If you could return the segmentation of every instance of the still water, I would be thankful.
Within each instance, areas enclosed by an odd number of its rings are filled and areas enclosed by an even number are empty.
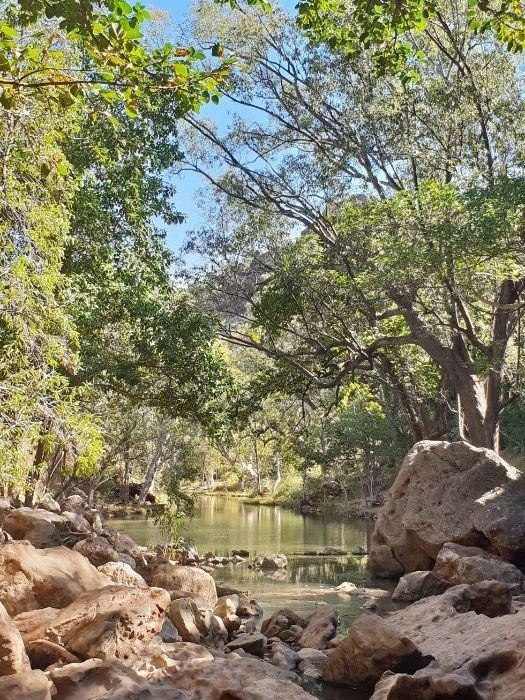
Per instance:
[[[266,574],[252,569],[245,564],[216,567],[213,574],[216,580],[251,592],[263,606],[265,616],[282,607],[289,607],[298,611],[311,609],[317,601],[324,601],[336,607],[341,620],[341,631],[346,631],[351,623],[362,611],[363,597],[334,593],[333,588],[345,581],[354,582],[358,587],[385,588],[385,582],[371,579],[366,568],[366,557],[352,556],[350,552],[359,547],[369,548],[369,526],[365,521],[336,519],[318,515],[302,515],[278,506],[259,506],[241,503],[238,499],[215,496],[202,496],[198,503],[195,515],[184,534],[194,542],[201,555],[208,552],[223,556],[231,554],[232,549],[249,549],[250,557],[265,553],[284,553],[288,559],[288,570]],[[152,519],[136,519],[112,520],[113,527],[130,534],[138,544],[150,546],[162,542],[162,537]],[[344,698],[355,700],[368,697],[352,691],[338,691],[327,688],[321,694],[325,700]],[[310,556],[305,552],[322,550],[326,546],[340,547],[350,554],[343,556]]]

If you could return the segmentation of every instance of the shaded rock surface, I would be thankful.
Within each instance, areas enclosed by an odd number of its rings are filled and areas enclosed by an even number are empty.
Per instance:
[[[23,640],[15,624],[8,615],[4,606],[0,602],[0,676],[26,672],[31,670],[29,659],[26,653]]]
[[[442,546],[447,542],[480,547],[511,561],[520,561],[525,554],[525,510],[522,506],[525,498],[525,481],[517,470],[492,451],[474,447],[464,442],[440,442],[424,441],[415,445],[405,458],[375,525],[369,557],[369,566],[376,575],[394,578],[404,573],[432,568]]]
[[[33,670],[26,672],[0,677],[0,700],[51,700],[51,686],[45,674],[40,670]]]
[[[475,583],[487,580],[497,580],[511,585],[513,592],[518,593],[523,590],[524,577],[520,570],[512,564],[489,554],[482,549],[474,547],[467,547],[452,543],[446,543],[440,551],[437,558],[433,571],[436,576],[449,582],[450,585]]]
[[[91,565],[88,560],[79,553],[64,547],[37,549],[28,542],[12,542],[0,546],[0,599],[10,616],[23,612],[49,606],[59,608],[67,606],[81,593],[92,590],[98,590],[112,582]]]
[[[9,512],[3,521],[3,529],[16,540],[28,540],[36,547],[43,548],[56,546],[62,543],[63,538],[70,529],[70,524],[67,518],[60,514],[44,509],[22,507]]]
[[[323,605],[318,607],[308,620],[308,623],[298,641],[299,646],[315,649],[325,649],[328,645],[329,641],[335,636],[337,630],[338,620],[337,615],[331,606],[327,605]]]
[[[169,563],[165,563],[158,566],[154,571],[148,583],[153,586],[159,587],[169,590],[176,590],[188,592],[201,597],[205,600],[213,607],[217,601],[217,594],[214,580],[211,575],[199,568],[177,565]]]

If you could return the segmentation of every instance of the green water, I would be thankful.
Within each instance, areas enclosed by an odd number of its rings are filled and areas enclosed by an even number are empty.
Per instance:
[[[284,553],[288,559],[288,569],[268,574],[250,568],[245,564],[216,567],[213,574],[216,580],[251,592],[263,607],[265,616],[284,606],[298,611],[311,609],[316,602],[324,601],[336,607],[341,620],[341,630],[346,631],[351,623],[362,611],[363,597],[334,593],[333,588],[344,581],[354,582],[358,587],[385,588],[385,582],[370,578],[366,566],[366,558],[351,555],[322,557],[306,555],[304,552],[321,550],[324,546],[336,546],[350,552],[360,546],[368,548],[370,528],[364,520],[339,519],[316,515],[302,515],[279,506],[259,506],[244,504],[237,499],[214,496],[205,496],[200,498],[195,515],[185,534],[193,541],[201,555],[210,552],[217,555],[229,555],[232,549],[248,549],[251,557],[264,553]],[[155,545],[163,540],[151,518],[112,520],[113,527],[129,534],[141,545]],[[347,689],[343,691],[327,688],[322,691],[314,689],[325,700],[359,700],[370,697]],[[390,605],[389,599],[380,600],[380,604],[386,608]]]
[[[199,499],[196,514],[185,533],[196,545],[201,555],[210,552],[217,555],[229,555],[233,549],[248,549],[251,556],[264,553],[284,553],[288,559],[288,569],[268,574],[250,568],[245,564],[217,567],[213,574],[216,580],[250,591],[262,604],[266,615],[284,606],[299,610],[311,608],[316,602],[323,600],[335,606],[339,613],[343,631],[347,629],[352,620],[361,613],[362,597],[334,593],[333,588],[344,581],[354,582],[358,587],[385,588],[385,582],[371,579],[366,569],[366,557],[346,556],[329,557],[307,556],[304,552],[317,551],[326,546],[336,546],[350,552],[360,546],[368,548],[369,526],[365,521],[336,519],[315,515],[302,515],[279,506],[260,506],[245,504],[236,499],[213,496],[204,496]],[[112,520],[112,526],[129,534],[141,545],[153,545],[163,540],[152,518]]]

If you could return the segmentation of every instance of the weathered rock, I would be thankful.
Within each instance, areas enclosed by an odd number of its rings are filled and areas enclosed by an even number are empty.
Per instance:
[[[239,596],[234,594],[229,596],[223,596],[217,600],[217,603],[214,608],[213,613],[222,619],[228,616],[236,614],[239,606]]]
[[[255,562],[255,566],[264,570],[275,570],[287,568],[287,564],[288,564],[286,556],[283,554],[278,554],[270,555],[267,554],[256,557]]]
[[[237,612],[241,617],[250,616],[258,616],[262,614],[263,610],[260,604],[254,599],[244,595],[239,595],[239,603],[237,608]]]
[[[223,620],[217,616],[212,615],[210,622],[210,631],[211,635],[214,639],[221,640],[225,642],[228,640],[228,631],[225,626]]]
[[[386,670],[411,673],[425,666],[431,661],[431,657],[425,657],[412,641],[393,625],[376,615],[364,614],[355,621],[347,637],[327,657],[322,668],[322,676],[325,681],[343,684],[373,686]]]
[[[448,542],[489,549],[508,561],[518,560],[525,555],[525,510],[522,506],[525,496],[525,480],[518,471],[490,450],[474,447],[465,442],[438,442],[424,441],[415,445],[405,459],[376,522],[368,564],[377,575],[395,577],[406,572],[431,569],[442,546]]]
[[[282,642],[272,642],[270,658],[271,663],[279,668],[292,671],[297,666],[298,660],[298,654],[286,644]]]
[[[81,513],[85,510],[85,499],[81,496],[77,494],[73,494],[65,498],[60,501],[61,508],[66,511],[72,511],[76,512]]]
[[[4,606],[0,602],[0,676],[26,672],[31,670],[29,659],[26,653],[21,635],[14,623],[8,615]]]
[[[227,644],[227,648],[231,651],[235,651],[242,649],[246,652],[253,655],[262,657],[264,655],[266,648],[266,637],[261,633],[256,632],[249,634],[242,634]]]
[[[116,562],[120,561],[119,553],[114,549],[104,537],[94,535],[76,543],[73,549],[87,558],[94,566],[98,567],[109,562]]]
[[[114,583],[118,585],[124,585],[132,587],[146,588],[147,584],[144,580],[128,563],[120,562],[108,562],[98,567],[98,571],[109,578]]]
[[[268,618],[262,621],[261,631],[267,638],[276,637],[282,632],[289,629],[293,625],[299,626],[303,629],[308,625],[308,619],[289,609],[285,608],[274,613]]]
[[[335,636],[338,623],[338,617],[331,606],[325,605],[318,607],[310,618],[307,625],[298,641],[299,646],[315,649],[325,649],[331,639]]]
[[[334,588],[334,591],[343,594],[356,594],[358,591],[357,585],[352,582],[345,581],[340,584]]]
[[[139,548],[135,541],[129,536],[124,533],[115,531],[110,534],[109,540],[112,547],[118,552],[123,554],[127,554],[133,557],[135,556]]]
[[[399,581],[397,586],[392,595],[393,600],[409,602],[413,602],[425,597],[443,593],[450,585],[448,581],[445,581],[433,572],[429,571],[417,571],[404,575]]]
[[[78,657],[70,652],[60,645],[45,639],[38,639],[27,643],[27,652],[33,669],[37,669],[44,670],[53,664],[58,663],[76,663],[80,661]]]
[[[240,658],[235,652],[216,659],[212,661],[186,665],[178,672],[171,675],[173,682],[177,688],[190,693],[193,698],[198,697],[204,700],[313,700],[312,696],[289,679],[289,672],[280,670],[271,665],[247,655]]]
[[[64,547],[37,549],[28,542],[14,542],[0,546],[0,600],[4,605],[8,613],[12,616],[22,612],[48,606],[60,608],[70,604],[79,594],[87,591],[100,589],[112,582],[99,572],[79,553]]]
[[[450,585],[477,583],[486,580],[494,580],[508,583],[512,588],[514,593],[519,593],[523,590],[524,582],[524,577],[520,570],[512,564],[489,554],[482,549],[474,547],[467,547],[447,542],[439,552],[433,572],[437,576],[449,582]]]
[[[34,670],[16,674],[0,677],[0,700],[51,700],[51,686],[45,674],[39,670]]]
[[[59,503],[47,492],[39,501],[36,507],[47,510],[52,512],[59,513],[61,512],[61,508]]]
[[[233,550],[232,551],[232,556],[238,556],[244,559],[248,557],[249,557],[249,551],[245,549],[235,549]]]
[[[318,555],[323,556],[339,556],[346,555],[347,551],[339,547],[333,546],[327,546],[318,552]]]
[[[86,534],[91,534],[91,527],[89,521],[82,515],[73,511],[63,511],[62,515],[71,523],[72,530],[79,533]]]
[[[70,530],[69,521],[63,515],[46,510],[23,507],[9,511],[4,520],[3,529],[16,540],[27,540],[36,547],[41,548],[52,547],[61,544],[64,538]]]
[[[215,584],[213,577],[199,568],[176,565],[169,563],[163,563],[155,569],[150,581],[150,585],[160,587],[170,591],[174,590],[185,591],[198,596],[205,600],[213,608],[217,601],[217,596]]]
[[[195,602],[190,598],[180,598],[171,602],[168,612],[168,616],[184,641],[188,642],[197,643],[201,642],[201,633],[198,628],[196,618],[198,611]]]
[[[107,586],[101,590],[82,593],[67,607],[62,609],[51,619],[38,620],[40,611],[32,612],[34,625],[31,629],[29,615],[24,618],[24,630],[22,634],[26,645],[33,640],[47,639],[58,644],[81,658],[126,658],[138,650],[149,639],[160,631],[170,600],[169,595],[166,591],[157,588],[141,589],[124,586]]]

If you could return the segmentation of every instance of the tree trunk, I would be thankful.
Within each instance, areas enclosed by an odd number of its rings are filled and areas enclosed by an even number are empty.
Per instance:
[[[129,486],[131,467],[131,462],[129,453],[129,449],[125,449],[124,460],[123,478],[121,487],[120,492],[120,499],[123,504],[129,504]]]
[[[276,452],[274,459],[275,466],[276,470],[276,478],[275,482],[273,486],[273,493],[275,493],[282,479],[281,471],[282,463],[282,457],[280,452]]]
[[[154,454],[149,464],[139,496],[138,501],[138,505],[144,505],[147,496],[153,483],[157,471],[161,464],[162,464],[164,448],[168,438],[168,434],[166,431],[162,431],[158,436],[155,442],[155,447]]]

